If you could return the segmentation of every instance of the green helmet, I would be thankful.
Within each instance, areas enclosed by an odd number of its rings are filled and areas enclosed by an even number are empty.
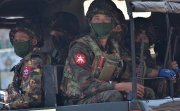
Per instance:
[[[116,16],[115,16],[117,9],[116,5],[110,0],[94,0],[89,7],[88,11],[87,12],[86,16],[89,22],[91,20],[94,15],[98,13],[105,14],[113,18],[113,20],[114,18],[116,23],[117,21]]]
[[[12,29],[11,30],[9,34],[10,40],[13,46],[13,40],[16,32],[21,31],[27,33],[31,38],[35,37],[37,40],[38,41],[37,46],[39,46],[39,47],[43,45],[42,39],[38,33],[38,30],[34,23],[32,23],[32,22],[28,20],[23,20],[25,21],[18,22],[14,28]]]
[[[51,23],[51,30],[56,30],[65,31],[71,35],[75,36],[79,34],[79,22],[77,17],[71,13],[67,12],[57,12],[57,14],[56,12],[52,18]]]

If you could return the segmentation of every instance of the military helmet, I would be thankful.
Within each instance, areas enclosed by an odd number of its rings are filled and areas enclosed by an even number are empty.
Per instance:
[[[117,11],[117,8],[113,1],[111,0],[94,0],[89,7],[88,12],[87,10],[86,16],[89,22],[95,14],[100,13],[108,15],[114,19],[116,19],[115,15],[116,9]]]
[[[127,33],[128,28],[127,27],[126,21],[122,11],[119,9],[117,9],[117,10],[114,15],[115,15],[115,16],[117,20],[117,24],[120,24],[122,28],[123,32],[123,33]]]
[[[124,24],[125,22],[125,18],[122,11],[121,10],[117,8],[118,9],[114,12],[116,13],[114,14],[118,22],[118,24]]]
[[[153,25],[150,20],[151,19],[146,18],[138,17],[134,19],[135,29],[135,34],[142,33],[140,32],[144,30],[145,32],[146,30],[146,34],[149,39],[149,42],[151,46],[154,42],[155,36],[156,36]]]
[[[65,31],[72,35],[78,35],[79,33],[79,22],[77,17],[71,13],[67,12],[57,12],[57,14],[56,12],[52,18],[51,23],[51,30],[56,30]]]
[[[13,39],[15,35],[16,32],[21,31],[27,33],[32,39],[34,36],[37,40],[38,41],[37,46],[42,46],[43,42],[42,43],[42,39],[38,33],[37,25],[36,27],[35,24],[31,22],[28,18],[28,20],[24,20],[19,22],[17,22],[16,26],[12,29],[11,30],[9,34],[10,40],[13,46]]]

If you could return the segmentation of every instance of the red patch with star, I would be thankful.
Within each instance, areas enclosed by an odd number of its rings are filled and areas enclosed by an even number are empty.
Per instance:
[[[31,71],[31,67],[27,66],[25,66],[22,68],[22,72],[23,78],[26,78],[30,75]]]
[[[77,65],[81,65],[82,66],[86,64],[86,55],[82,53],[76,53],[74,56],[75,62]]]

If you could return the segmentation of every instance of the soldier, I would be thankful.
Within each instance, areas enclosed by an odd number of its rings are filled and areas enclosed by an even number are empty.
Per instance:
[[[150,79],[145,80],[145,85],[146,85],[153,88],[156,93],[156,98],[162,98],[168,96],[168,85],[166,79],[167,78],[170,79],[175,79],[176,73],[172,70],[178,69],[178,65],[176,61],[172,61],[170,66],[169,69],[162,69],[162,66],[157,65],[156,63],[156,59],[151,57],[150,51],[149,50],[150,46],[154,43],[155,35],[154,31],[153,26],[149,19],[143,18],[135,18],[135,41],[136,51],[137,67],[138,65],[137,70],[138,72],[142,70],[140,69],[143,69],[143,76],[141,77]],[[140,58],[141,54],[142,51],[143,53],[143,58]],[[156,77],[160,77],[158,76],[163,77],[167,77],[165,78],[157,78]],[[143,60],[143,62],[145,63],[141,64]],[[142,45],[143,43],[143,47]]]
[[[166,80],[162,78],[163,79],[152,79],[144,80],[144,78],[153,78],[158,77],[159,73],[160,66],[159,68],[156,64],[156,59],[151,57],[151,55],[149,49],[150,47],[153,43],[155,35],[152,24],[149,20],[150,19],[144,18],[140,18],[140,17],[134,19],[135,25],[135,44],[136,58],[137,70],[137,74],[141,75],[141,79],[146,86],[149,86],[153,88],[156,93],[156,98],[162,98],[166,96],[167,96],[167,92],[166,87],[167,87]],[[160,86],[162,87],[159,87]]]
[[[53,46],[52,57],[52,64],[55,65],[62,65],[64,66],[66,58],[68,54],[69,46],[70,42],[74,40],[77,36],[79,33],[79,24],[78,20],[76,16],[70,13],[66,12],[57,12],[59,13],[54,13],[56,14],[52,17],[51,26],[50,34],[52,42],[54,47]]]
[[[86,16],[88,20],[91,30],[90,34],[83,37],[77,40],[70,45],[70,50],[66,62],[64,70],[64,74],[61,88],[62,90],[69,100],[67,100],[66,104],[80,104],[95,103],[113,101],[120,101],[126,99],[127,94],[132,91],[131,75],[128,71],[128,68],[125,72],[126,67],[118,50],[117,46],[118,46],[117,42],[111,43],[111,32],[117,25],[118,21],[116,17],[116,13],[117,9],[116,5],[110,0],[96,0],[92,2],[89,8]],[[137,96],[141,98],[144,96],[144,86],[137,84]]]
[[[145,62],[146,66],[144,67],[148,66],[148,68],[152,68],[148,70],[152,70],[150,72],[148,71],[147,70],[148,73],[146,73],[145,77],[157,77],[158,75],[158,68],[156,64],[156,62],[155,58],[152,57],[149,50],[150,46],[153,45],[155,36],[155,32],[152,24],[149,20],[150,19],[142,18],[139,17],[134,19],[135,25],[135,44],[136,48],[135,46],[136,52],[136,59],[140,60],[140,55],[142,51],[143,53],[143,57],[144,55],[143,59],[146,63]],[[143,51],[142,48],[141,46],[143,42]],[[138,65],[140,61],[137,61],[137,65]],[[157,70],[154,70],[153,72],[153,69],[157,69]],[[152,71],[153,73],[150,73]]]
[[[68,54],[69,46],[70,42],[76,39],[76,38],[79,33],[79,24],[78,20],[76,16],[70,13],[66,12],[57,12],[52,18],[51,23],[51,27],[50,34],[52,42],[53,48],[51,58],[52,65],[58,65],[58,76],[57,74],[58,86],[57,103],[59,105],[63,105],[63,97],[62,95],[59,87],[61,83],[63,70],[62,70],[65,64],[66,58]]]
[[[43,90],[42,85],[43,87],[42,81],[43,83],[42,77],[43,71],[43,67],[48,61],[47,55],[41,52],[39,47],[42,45],[42,40],[41,42],[40,35],[36,32],[38,28],[34,26],[30,21],[26,20],[25,21],[18,23],[16,27],[11,30],[9,36],[15,52],[19,57],[23,58],[20,62],[20,63],[13,67],[11,71],[14,71],[14,76],[13,81],[8,87],[5,94],[4,99],[5,105],[5,109],[19,109],[26,108],[39,107],[43,105]]]

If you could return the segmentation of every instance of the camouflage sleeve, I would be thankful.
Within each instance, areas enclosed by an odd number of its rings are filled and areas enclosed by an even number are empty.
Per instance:
[[[13,81],[10,85],[9,83],[8,89],[7,87],[4,97],[4,101],[5,103],[9,103],[9,102],[14,100],[17,96],[19,92],[17,88],[16,89],[15,85]]]
[[[41,102],[42,98],[42,59],[41,59],[37,57],[35,58],[34,58],[30,60],[30,64],[26,65],[29,66],[31,69],[30,73],[28,77],[24,77],[21,84],[22,90],[21,94],[18,95],[14,101],[12,101],[9,103],[10,109],[15,109],[24,108],[40,106],[42,101]]]
[[[91,49],[86,46],[87,45],[81,44],[76,43],[71,49],[68,56],[69,56],[68,58],[70,62],[70,66],[74,75],[74,76],[78,82],[79,87],[81,91],[82,91],[84,95],[91,95],[102,92],[103,91],[110,90],[114,89],[114,85],[109,83],[109,82],[102,81],[97,79],[93,77],[92,76],[92,62],[94,58],[94,54],[93,56]],[[85,57],[85,64],[79,64],[77,61],[76,55],[78,55],[79,54],[83,54]]]

